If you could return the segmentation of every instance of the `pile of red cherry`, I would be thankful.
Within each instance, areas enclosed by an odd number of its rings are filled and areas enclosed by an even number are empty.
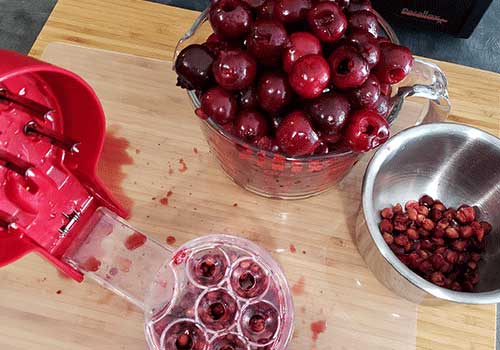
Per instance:
[[[209,12],[209,19],[214,32],[203,45],[189,45],[179,55],[175,65],[178,76],[178,85],[189,90],[196,90],[201,98],[201,106],[196,113],[202,118],[211,118],[226,130],[244,141],[266,150],[296,157],[330,153],[338,149],[365,152],[385,142],[389,136],[388,114],[391,85],[400,82],[409,74],[413,63],[413,56],[408,48],[391,43],[387,38],[379,36],[380,27],[369,0],[212,0]]]
[[[492,226],[488,222],[476,220],[478,215],[475,208],[465,205],[461,206],[457,209],[445,207],[441,201],[432,199],[429,195],[425,195],[418,201],[408,201],[405,205],[406,213],[399,203],[391,208],[385,208],[380,213],[382,219],[379,226],[385,241],[401,261],[415,272],[436,285],[457,291],[472,292],[475,285],[479,284],[478,264],[486,248],[486,236],[492,231]]]

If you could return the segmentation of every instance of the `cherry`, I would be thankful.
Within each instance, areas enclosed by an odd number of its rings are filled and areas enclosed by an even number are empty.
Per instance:
[[[268,131],[268,125],[266,120],[264,116],[260,113],[256,111],[252,110],[244,110],[237,115],[235,122],[235,134],[240,138],[245,141],[252,143],[266,135]]]
[[[227,90],[240,90],[248,87],[251,85],[255,78],[257,70],[257,65],[254,59],[247,53],[241,50],[232,50],[230,51],[221,52],[218,58],[213,64],[212,68],[215,79],[220,86]]]
[[[317,2],[333,2],[337,3],[337,4],[341,9],[345,9],[349,6],[350,2],[350,0],[314,0]]]
[[[313,153],[315,155],[325,155],[330,153],[330,150],[329,145],[322,141],[321,140],[319,144]]]
[[[221,52],[230,50],[234,50],[241,49],[242,45],[236,41],[227,41],[216,34],[212,33],[207,39],[203,45],[207,48],[214,58],[217,58]]]
[[[349,124],[347,126],[345,135],[348,143],[351,149],[356,152],[364,152],[373,149],[387,141],[389,137],[389,126],[386,120],[382,116],[370,109],[362,109],[352,114]]]
[[[251,86],[246,89],[240,91],[238,99],[239,105],[241,109],[250,109],[258,107],[258,103],[255,86]]]
[[[321,2],[315,6],[308,12],[307,17],[308,24],[312,31],[322,42],[331,43],[340,39],[347,29],[347,20],[340,7],[335,2]]]
[[[307,155],[312,153],[319,144],[319,138],[317,134],[313,129],[312,126],[307,117],[302,111],[295,111],[285,117],[279,126],[276,132],[276,139],[277,143],[285,155],[294,157]]]
[[[374,75],[370,74],[368,78],[363,85],[358,88],[351,91],[350,93],[351,99],[354,105],[358,108],[366,107],[367,108],[372,108],[376,105],[381,93],[379,81]]]
[[[391,84],[385,83],[380,83],[381,94],[387,96],[391,96],[392,92],[392,88]]]
[[[385,118],[389,115],[390,110],[389,97],[385,95],[380,95],[380,96],[378,100],[375,104],[374,108],[379,114]]]
[[[315,125],[321,133],[321,138],[329,143],[335,143],[340,140],[344,127],[348,119],[351,110],[351,106],[347,98],[341,94],[333,93],[329,93],[321,96],[309,103],[306,111]]]
[[[410,73],[413,63],[413,56],[411,52],[408,48],[392,43],[383,43],[380,45],[381,51],[380,63],[375,68],[375,74],[380,82],[392,84],[395,84],[401,81]]]
[[[371,68],[375,67],[378,63],[380,59],[380,49],[378,40],[372,36],[369,32],[361,30],[356,30],[349,34],[346,39],[346,42],[352,45],[361,56],[365,59],[369,66]]]
[[[232,121],[235,117],[237,110],[237,102],[235,97],[230,93],[220,87],[213,87],[203,94],[201,101],[201,109],[205,115],[212,118],[220,124],[224,124]]]
[[[311,0],[276,0],[274,8],[274,16],[279,20],[286,23],[292,23],[300,21],[304,18],[307,12],[312,6]]]
[[[274,14],[275,0],[267,0],[261,7],[257,8],[257,9],[256,13],[258,18],[265,18],[269,19],[273,18]]]
[[[364,10],[369,11],[373,10],[373,8],[370,0],[351,0],[350,3],[347,8],[347,12],[350,13]]]
[[[209,19],[214,32],[221,37],[228,39],[237,39],[247,34],[250,30],[252,23],[252,15],[250,10],[239,0],[219,0],[210,7]]]
[[[259,8],[259,7],[263,6],[266,1],[267,0],[240,0],[242,1],[252,8]]]
[[[330,78],[330,68],[327,61],[321,55],[313,54],[300,58],[293,66],[289,79],[290,84],[297,94],[305,98],[314,98],[319,96],[328,85]]]
[[[288,36],[285,28],[281,22],[273,19],[258,19],[254,24],[247,39],[247,47],[249,51],[261,64],[269,66],[274,66],[279,64],[283,50],[288,41]]]
[[[298,60],[303,57],[310,54],[321,54],[322,50],[321,43],[315,36],[307,32],[297,32],[290,35],[289,42],[285,51],[283,55],[283,67],[286,73],[290,73],[292,69],[293,64]]]
[[[279,147],[275,142],[273,139],[268,136],[264,136],[255,142],[255,145],[260,148],[267,151],[275,153],[279,151]]]
[[[371,12],[366,10],[362,10],[360,11],[356,11],[351,13],[349,17],[349,28],[352,30],[358,29],[366,31],[373,35],[376,39],[379,34],[379,25],[377,17]]]
[[[283,74],[277,73],[265,73],[260,79],[257,89],[257,96],[262,108],[267,111],[276,113],[291,102],[293,94],[293,91],[287,79]]]
[[[340,89],[347,89],[359,87],[367,80],[370,72],[368,64],[356,51],[352,46],[342,45],[333,52],[328,59],[330,64],[331,70],[332,81],[335,86]]]
[[[175,67],[176,73],[178,74],[177,85],[183,88],[191,90],[199,90],[204,89],[210,86],[212,82],[212,65],[214,60],[208,49],[201,45],[194,44],[188,46],[181,51],[176,60]]]

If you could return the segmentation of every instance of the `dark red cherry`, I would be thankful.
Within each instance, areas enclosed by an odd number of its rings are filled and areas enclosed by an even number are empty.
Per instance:
[[[248,5],[250,7],[256,9],[262,6],[263,6],[266,1],[267,0],[240,0],[242,1]]]
[[[391,84],[385,83],[380,83],[381,94],[387,96],[391,96],[392,92],[392,88]]]
[[[241,109],[252,109],[258,107],[258,102],[257,97],[256,90],[254,86],[251,86],[246,89],[241,91],[240,91],[238,99],[239,105]]]
[[[315,54],[308,55],[301,58],[294,64],[289,77],[290,84],[297,94],[305,98],[314,98],[319,96],[328,85],[330,80],[330,68],[328,62],[321,55]]]
[[[379,25],[377,17],[371,12],[366,10],[357,11],[353,12],[349,15],[349,19],[348,21],[350,30],[363,30],[368,32],[377,38],[379,34]]]
[[[266,111],[274,113],[279,112],[280,110],[291,102],[293,95],[293,91],[286,76],[280,73],[266,73],[261,77],[257,86],[257,96],[261,106]]]
[[[374,108],[381,94],[379,81],[374,75],[370,74],[368,78],[363,85],[355,89],[350,92],[351,99],[353,103],[356,108]]]
[[[264,116],[260,113],[254,110],[244,110],[238,114],[235,121],[234,130],[236,136],[247,142],[251,143],[265,136],[268,132],[268,125],[267,121]]]
[[[255,142],[255,145],[259,148],[270,152],[274,152],[275,153],[279,151],[279,147],[276,143],[275,140],[268,136],[264,136]]]
[[[288,42],[288,36],[285,28],[281,22],[273,19],[258,19],[252,27],[247,39],[247,47],[249,51],[257,60],[261,64],[267,66],[275,66],[280,63],[283,50]]]
[[[330,64],[332,81],[335,86],[340,89],[347,89],[359,87],[367,80],[370,72],[368,64],[356,51],[352,46],[344,45],[336,49],[330,56],[328,60]]]
[[[395,84],[403,80],[410,72],[413,65],[413,56],[410,50],[406,47],[391,43],[383,43],[380,45],[381,51],[380,63],[375,68],[375,74],[381,83],[386,83]]]
[[[190,90],[200,90],[205,89],[210,86],[213,80],[212,77],[212,65],[214,60],[208,49],[201,45],[194,44],[186,47],[180,52],[176,60],[175,69],[178,76],[177,81],[177,85]]]
[[[209,117],[213,118],[217,123],[222,124],[228,123],[234,119],[237,112],[237,102],[235,97],[229,92],[225,90],[220,87],[213,87],[204,93],[201,100],[201,111]]]
[[[213,64],[212,68],[215,79],[220,86],[227,90],[240,90],[249,87],[253,82],[255,78],[257,70],[257,65],[253,57],[241,50],[233,50],[229,51],[221,52],[218,58]]]
[[[351,110],[351,106],[347,98],[343,95],[331,92],[333,93],[325,94],[311,101],[307,106],[306,112],[307,112],[316,128],[321,132],[321,138],[329,143],[335,143],[340,140],[345,125],[347,121]]]
[[[275,0],[267,0],[261,7],[257,8],[256,12],[257,18],[263,18],[272,19],[274,15],[274,12]]]
[[[356,152],[365,152],[375,148],[387,141],[389,137],[389,126],[386,120],[380,115],[374,111],[369,109],[362,109],[352,114],[352,115],[346,129],[345,135],[347,142],[352,150]]]
[[[321,54],[322,50],[321,43],[315,36],[307,32],[297,32],[290,35],[289,39],[289,43],[286,48],[283,55],[283,67],[286,73],[290,73],[293,65],[297,60],[307,55],[312,54]]]
[[[286,23],[292,23],[300,21],[304,18],[307,13],[307,11],[311,8],[312,4],[311,0],[276,0],[274,8],[274,16],[279,20]]]
[[[304,156],[312,153],[319,144],[319,138],[317,134],[313,129],[312,126],[307,117],[302,111],[295,111],[284,118],[276,132],[276,141],[282,152],[287,156],[296,157]]]
[[[378,40],[369,33],[361,30],[357,30],[347,35],[346,42],[352,45],[356,50],[365,60],[368,64],[370,68],[375,67],[378,63],[380,59],[380,49]]]
[[[314,34],[323,42],[328,43],[332,43],[340,39],[347,29],[347,19],[339,6],[333,2],[320,2],[308,12],[307,17],[308,24]]]
[[[235,39],[240,38],[249,32],[252,24],[252,15],[249,8],[239,0],[220,0],[211,6],[209,16],[211,25],[215,33],[221,37],[228,39]]]
[[[228,41],[220,37],[216,33],[212,33],[207,39],[203,45],[208,49],[214,58],[217,58],[221,52],[230,50],[234,50],[241,49],[242,45],[237,41]]]
[[[321,140],[319,144],[313,153],[313,155],[326,155],[330,153],[330,150],[329,145],[322,141]]]
[[[350,2],[350,0],[316,0],[312,2],[315,4],[321,2],[333,2],[337,3],[337,4],[341,9],[345,9],[349,6]]]
[[[375,104],[374,108],[379,114],[385,118],[387,118],[390,112],[390,109],[389,96],[384,95],[380,95],[380,96],[378,100]]]
[[[347,8],[347,12],[350,13],[364,10],[369,11],[373,10],[373,8],[370,0],[351,0],[350,3]]]

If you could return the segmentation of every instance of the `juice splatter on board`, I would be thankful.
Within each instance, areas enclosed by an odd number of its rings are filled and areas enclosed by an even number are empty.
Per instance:
[[[294,244],[290,244],[290,252],[292,253],[296,253],[296,251],[297,251],[295,246]]]
[[[314,343],[316,343],[320,334],[324,333],[326,331],[327,325],[325,320],[319,320],[321,321],[312,322],[310,327],[312,332],[312,339]]]
[[[168,245],[172,245],[176,243],[176,238],[174,236],[171,235],[167,236],[166,241],[166,242]]]
[[[181,159],[179,159],[180,168],[179,169],[178,168],[179,172],[183,173],[188,170],[187,164],[186,163],[182,157]]]
[[[118,198],[120,203],[126,208],[130,209],[133,203],[132,199],[127,196],[123,188],[123,182],[126,177],[126,171],[122,168],[126,165],[134,164],[133,158],[129,155],[127,151],[130,145],[129,141],[125,138],[116,136],[119,127],[115,125],[111,125],[106,135],[100,160],[98,164],[98,171],[99,175],[106,185],[110,187],[114,195]]]
[[[305,290],[305,279],[303,275],[292,287],[291,289],[293,294],[296,296],[301,295],[303,295]]]
[[[169,190],[166,195],[162,198],[160,199],[160,203],[163,205],[167,206],[169,203],[169,196],[170,198],[173,194],[174,193],[170,190]]]

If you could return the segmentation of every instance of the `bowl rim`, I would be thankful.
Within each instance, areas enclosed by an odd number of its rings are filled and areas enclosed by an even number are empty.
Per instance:
[[[487,292],[459,292],[440,287],[422,278],[401,262],[389,247],[382,237],[378,224],[379,220],[373,204],[373,193],[375,180],[382,165],[391,154],[404,150],[404,144],[413,139],[422,139],[430,135],[441,135],[458,134],[463,135],[470,139],[479,139],[486,143],[490,144],[500,150],[500,139],[492,134],[475,127],[454,123],[442,122],[415,126],[402,131],[390,139],[377,150],[367,166],[363,180],[362,189],[362,210],[368,230],[379,252],[397,273],[411,284],[437,298],[459,303],[470,304],[497,304],[500,300],[500,289]]]
[[[364,152],[355,152],[351,150],[337,150],[325,155],[319,155],[295,157],[290,157],[283,154],[269,151],[262,149],[244,141],[234,136],[229,133],[209,117],[201,121],[205,123],[212,129],[229,141],[239,146],[243,149],[252,151],[257,154],[265,154],[268,158],[278,157],[290,162],[309,162],[323,160],[335,159],[352,156],[359,156]],[[196,19],[190,29],[179,41],[175,50],[174,63],[180,50],[181,45],[193,35],[194,35],[198,28],[208,20],[209,14],[209,7],[207,7]],[[396,44],[400,44],[398,37],[390,24],[374,9],[370,11],[376,16],[380,26],[392,43]],[[195,109],[200,107],[200,100],[194,90],[187,90],[187,93]],[[173,68],[175,71],[175,63]]]

